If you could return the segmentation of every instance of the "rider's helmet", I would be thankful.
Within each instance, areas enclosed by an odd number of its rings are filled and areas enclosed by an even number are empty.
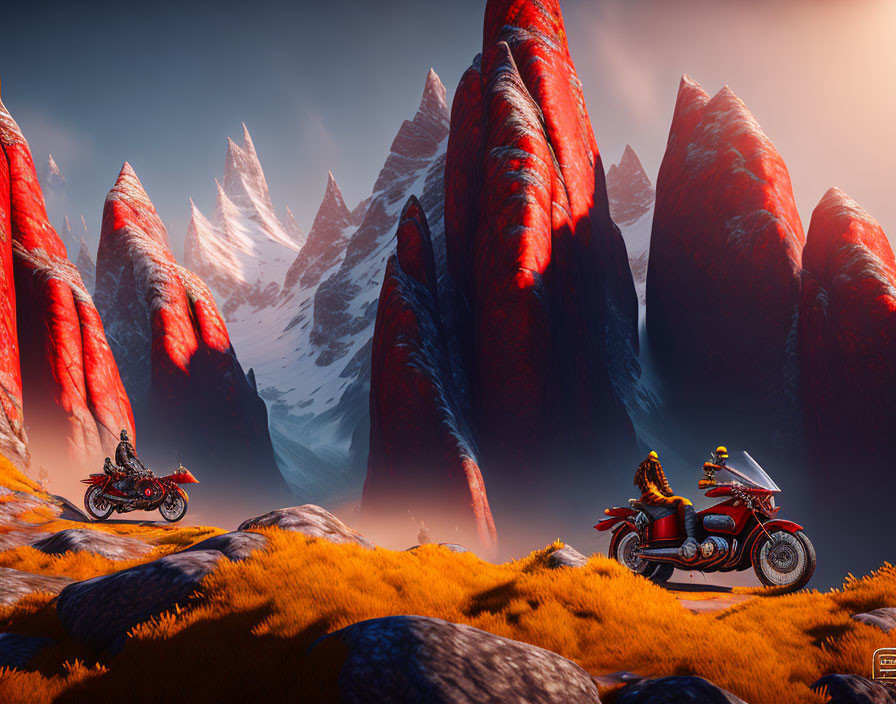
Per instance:
[[[129,438],[128,433],[126,429],[122,429],[120,432],[120,440],[124,442],[128,442]]]
[[[715,455],[717,460],[722,461],[727,460],[729,456],[726,446],[720,446],[716,448]]]
[[[659,461],[658,453],[655,451],[651,451],[648,455],[648,460],[655,461]]]

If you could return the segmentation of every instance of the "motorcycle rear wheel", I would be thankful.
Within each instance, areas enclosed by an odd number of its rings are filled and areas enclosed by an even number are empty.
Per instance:
[[[173,491],[168,493],[159,507],[159,512],[166,521],[171,522],[176,522],[181,520],[186,514],[188,505],[187,501],[183,498],[179,492]]]
[[[627,567],[633,572],[650,579],[663,566],[637,557],[632,554],[640,539],[637,533],[631,528],[626,526],[614,532],[611,540],[609,552],[612,557],[621,564]]]
[[[88,514],[93,518],[100,521],[105,520],[112,514],[115,508],[113,504],[107,500],[102,496],[103,492],[102,487],[98,485],[93,485],[85,492],[84,502],[85,508]]]
[[[754,571],[759,579],[765,586],[781,588],[789,592],[799,590],[808,584],[816,569],[816,553],[810,539],[801,531],[791,533],[779,530],[772,533],[770,538],[765,535],[760,536],[753,548],[752,557]]]

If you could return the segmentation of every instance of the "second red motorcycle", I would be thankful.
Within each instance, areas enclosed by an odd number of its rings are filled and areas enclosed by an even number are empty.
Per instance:
[[[781,490],[756,461],[746,451],[733,456],[716,473],[715,484],[706,491],[707,498],[720,499],[719,503],[698,512],[697,553],[691,560],[683,558],[679,550],[686,537],[675,510],[647,505],[632,498],[628,507],[616,507],[605,510],[607,517],[594,527],[600,531],[613,530],[609,551],[611,556],[635,572],[658,582],[666,582],[675,569],[706,572],[726,572],[753,569],[763,585],[794,591],[806,586],[815,571],[816,559],[814,547],[801,526],[791,521],[779,518],[774,496]]]
[[[189,500],[187,493],[179,485],[199,482],[189,470],[181,465],[173,473],[160,477],[147,470],[130,476],[133,483],[128,492],[120,489],[129,476],[114,465],[105,466],[103,473],[92,474],[81,482],[89,485],[84,498],[84,505],[89,515],[97,520],[107,520],[114,512],[125,513],[137,510],[152,511],[158,509],[165,521],[174,522],[181,520],[186,513]]]

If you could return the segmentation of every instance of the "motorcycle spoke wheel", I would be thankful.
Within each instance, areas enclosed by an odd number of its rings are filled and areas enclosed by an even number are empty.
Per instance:
[[[111,515],[115,508],[112,503],[106,500],[103,496],[102,487],[95,485],[88,489],[85,495],[84,502],[85,507],[89,515],[96,520],[105,520]]]
[[[771,533],[771,539],[765,536],[756,554],[755,570],[759,578],[766,586],[799,588],[808,582],[814,569],[814,551],[810,551],[798,535],[782,531]]]
[[[166,521],[171,522],[176,522],[182,519],[187,510],[187,503],[179,493],[172,492],[167,495],[159,507],[159,512]]]
[[[633,531],[629,531],[619,539],[614,556],[617,561],[624,565],[637,574],[645,576],[650,576],[656,568],[654,564],[635,555],[634,551],[637,547],[640,541],[638,535]]]

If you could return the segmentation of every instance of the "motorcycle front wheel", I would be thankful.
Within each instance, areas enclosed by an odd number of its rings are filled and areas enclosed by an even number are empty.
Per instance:
[[[182,519],[187,511],[187,501],[183,498],[179,492],[171,491],[166,496],[159,508],[160,513],[165,520],[169,522],[176,522]]]
[[[816,569],[816,556],[814,547],[808,537],[801,530],[794,533],[784,531],[775,531],[769,536],[763,535],[758,538],[753,550],[753,567],[758,578],[766,586],[782,588],[788,591],[796,591],[808,584]]]
[[[114,510],[114,505],[103,497],[103,491],[101,485],[93,485],[85,492],[84,504],[88,514],[93,518],[101,521],[106,519],[111,515]]]

